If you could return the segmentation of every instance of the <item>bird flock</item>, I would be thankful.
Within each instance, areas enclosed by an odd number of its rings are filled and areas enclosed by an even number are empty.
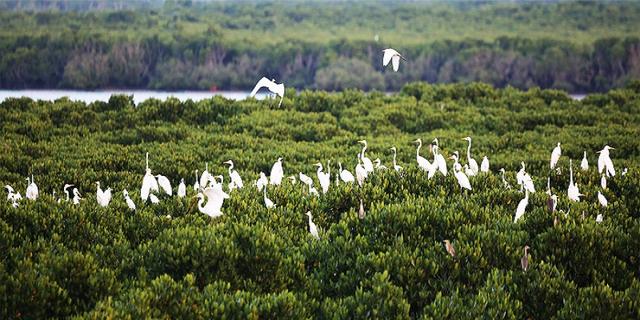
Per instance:
[[[242,189],[245,185],[232,160],[224,161],[228,168],[229,183],[224,188],[224,175],[212,175],[206,162],[204,171],[199,175],[197,169],[193,188],[196,194],[193,198],[198,198],[197,207],[199,211],[213,218],[223,215],[222,208],[225,200],[229,198],[235,189]],[[379,158],[372,161],[367,156],[367,140],[359,140],[362,148],[356,157],[357,162],[354,169],[355,175],[339,162],[334,182],[336,186],[342,183],[363,186],[370,174],[377,170],[388,170]],[[481,173],[490,174],[489,161],[485,155],[479,167],[471,153],[471,137],[465,137],[468,144],[466,155],[466,162],[463,166],[458,151],[453,152],[450,158],[453,162],[451,168],[461,192],[471,192],[472,188],[469,179]],[[161,174],[153,174],[149,164],[149,153],[145,155],[146,166],[140,190],[140,203],[159,204],[161,195],[173,196],[173,190],[170,180]],[[429,161],[420,154],[423,143],[421,139],[415,140],[416,148],[416,166],[426,174],[426,178],[431,179],[437,174],[447,176],[449,170],[447,162],[439,150],[439,142],[436,137],[428,147],[433,160]],[[320,189],[314,188],[314,179],[302,172],[287,177],[293,186],[299,181],[311,196],[319,197],[328,192],[331,185],[331,160],[324,165],[320,162],[314,164]],[[277,205],[268,197],[268,189],[282,184],[284,176],[283,158],[279,157],[272,165],[269,176],[261,171],[253,185],[263,197],[265,207],[270,210]],[[516,174],[516,181],[524,195],[515,209],[514,224],[523,217],[529,204],[529,195],[536,192],[532,177],[526,170],[525,162],[521,162],[521,168]],[[616,172],[609,153],[613,148],[607,145],[599,152],[597,169],[601,176],[601,189],[606,190],[607,178],[615,177]],[[580,201],[581,195],[578,184],[574,181],[572,160],[569,159],[569,179],[567,191],[567,198],[572,201]],[[96,200],[99,206],[108,207],[112,199],[112,188],[102,190],[100,182],[96,181]],[[74,187],[70,195],[69,190],[74,185],[66,183],[63,188],[66,198],[57,198],[57,202],[71,202],[75,205],[79,205],[82,199],[79,190]],[[39,196],[39,190],[33,176],[26,178],[27,184],[25,195],[28,200],[35,201]],[[550,155],[550,172],[559,172],[558,162],[563,153],[559,142]],[[23,200],[21,194],[10,185],[6,185],[7,199],[16,209]],[[556,212],[558,196],[551,192],[550,177],[547,178],[548,209],[552,212]],[[313,221],[311,212],[307,212],[309,231],[314,238],[320,238],[318,228]],[[129,195],[128,191],[124,189],[122,194],[129,210],[136,211],[136,203]],[[396,163],[397,149],[391,146],[392,156],[392,169],[402,175],[403,168]],[[186,197],[185,179],[181,179],[177,189],[177,197],[182,198]],[[596,197],[601,206],[606,207],[609,202],[599,190]],[[505,169],[501,167],[500,171],[504,190],[512,188],[505,178]],[[584,171],[590,170],[585,151],[579,168]],[[357,216],[364,219],[365,213],[361,198]],[[445,243],[448,252],[455,257],[455,251],[448,239]],[[600,223],[603,218],[601,214],[595,220]],[[626,174],[627,169],[623,169],[622,175]]]

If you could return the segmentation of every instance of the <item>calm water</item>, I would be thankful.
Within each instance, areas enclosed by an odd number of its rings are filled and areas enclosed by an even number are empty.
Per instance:
[[[88,103],[96,101],[108,101],[112,94],[122,94],[133,95],[134,101],[137,104],[150,98],[154,98],[164,100],[170,97],[174,97],[182,101],[189,99],[196,101],[210,98],[216,95],[235,100],[242,100],[248,97],[250,92],[246,91],[219,91],[215,92],[201,91],[178,91],[174,92],[162,91],[134,90],[126,91],[128,90],[90,91],[66,90],[0,90],[0,102],[10,97],[28,97],[35,100],[55,100],[64,97],[68,97],[72,100],[79,100]],[[580,100],[586,96],[583,94],[570,94],[573,99]],[[255,98],[262,99],[268,94],[264,93],[259,93]]]

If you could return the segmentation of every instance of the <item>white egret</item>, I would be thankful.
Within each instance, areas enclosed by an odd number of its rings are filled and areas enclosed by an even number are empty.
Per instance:
[[[607,188],[607,182],[606,175],[603,173],[601,177],[601,179],[600,183],[603,190],[606,190]]]
[[[501,174],[501,178],[502,178],[503,185],[507,190],[511,189],[511,185],[506,181],[505,176],[505,169],[503,168],[500,169]]]
[[[271,93],[275,94],[281,98],[278,106],[280,107],[285,93],[285,88],[283,83],[277,84],[274,79],[270,80],[266,77],[262,77],[257,83],[252,91],[249,96],[253,98],[261,88],[266,87]]]
[[[589,167],[587,158],[586,153],[586,151],[584,151],[583,158],[581,162],[581,170],[583,171],[587,171]]]
[[[193,187],[194,191],[199,191],[200,187],[200,185],[198,179],[199,179],[198,176],[198,171],[196,168],[195,173],[195,181]]]
[[[386,166],[381,164],[381,160],[378,158],[377,158],[373,161],[375,169],[382,170],[384,170],[389,169]]]
[[[97,189],[96,194],[96,198],[99,205],[103,207],[107,207],[108,206],[110,202],[112,197],[111,192],[111,188],[107,188],[107,190],[103,191],[100,186],[100,182],[96,182]]]
[[[359,219],[364,219],[365,215],[366,215],[365,210],[364,208],[362,199],[360,199],[359,209],[358,214]]]
[[[70,195],[68,189],[69,188],[75,185],[71,184],[65,184],[63,188],[63,190],[66,196],[66,200],[64,201],[70,201]]]
[[[362,150],[360,154],[360,159],[362,160],[364,169],[368,172],[366,173],[372,172],[374,171],[374,167],[371,160],[367,157],[365,155],[366,150],[368,146],[366,140],[362,140],[357,142],[364,144]]]
[[[364,181],[367,177],[368,173],[364,167],[361,163],[361,154],[358,154],[358,163],[355,168],[356,178],[357,182],[361,188],[364,182]]]
[[[525,198],[522,199],[519,203],[517,207],[514,219],[514,223],[515,223],[524,215],[527,205],[528,207],[529,196],[529,192],[526,188],[525,191]]]
[[[579,197],[581,196],[578,189],[577,184],[574,183],[573,178],[572,164],[572,160],[570,158],[570,180],[567,192],[568,196],[569,199],[575,201],[580,201]]]
[[[223,163],[228,164],[229,164],[229,173],[231,181],[239,190],[243,187],[243,182],[239,174],[235,169],[234,171],[234,164],[232,160],[229,160]]]
[[[308,217],[309,229],[309,231],[314,238],[319,239],[320,239],[318,232],[317,226],[316,225],[312,220],[312,215],[310,211],[309,211],[305,213]]]
[[[428,171],[430,170],[432,166],[430,162],[425,158],[420,155],[420,150],[422,146],[422,142],[420,138],[416,140],[413,142],[418,143],[418,146],[416,152],[416,157],[418,165],[418,167],[424,171]]]
[[[301,172],[299,172],[299,180],[303,183],[309,186],[310,186],[314,183],[313,182],[312,178]]]
[[[554,194],[550,196],[547,201],[547,206],[548,210],[552,213],[556,211],[557,205],[557,195]]]
[[[129,196],[128,192],[125,188],[123,191],[123,195],[126,203],[129,208],[130,209],[134,211],[136,210],[136,208],[135,204]]]
[[[520,190],[522,191],[524,181],[525,171],[525,166],[524,162],[521,162],[521,168],[516,174],[516,176],[517,184],[521,186]]]
[[[525,273],[528,269],[529,265],[529,258],[528,251],[530,248],[527,244],[524,248],[524,254],[522,258],[521,259],[521,266],[524,272],[525,270]]]
[[[610,156],[609,150],[612,149],[616,149],[611,147],[607,145],[605,145],[603,149],[603,150],[597,152],[600,153],[600,154],[598,158],[598,172],[601,173],[606,169],[605,173],[609,176],[615,176],[615,170],[611,159]]]
[[[224,200],[229,198],[229,195],[222,190],[222,184],[214,184],[214,186],[208,187],[203,190],[203,192],[197,194],[196,197],[199,198],[198,205],[198,210],[203,213],[213,218],[219,217],[223,214],[221,210]],[[202,205],[205,200],[205,196],[207,202],[204,206]]]
[[[552,150],[550,161],[550,169],[552,169],[553,170],[556,166],[561,155],[561,146],[560,142],[558,142],[556,147]]]
[[[603,207],[607,207],[608,206],[608,202],[606,198],[604,196],[600,191],[598,191],[597,196],[599,202]]]
[[[267,197],[267,190],[266,186],[263,188],[264,202],[267,209],[275,208],[276,204],[275,206],[274,202]]]
[[[327,193],[328,190],[330,185],[330,175],[327,173],[322,172],[323,168],[323,167],[321,163],[316,163],[315,166],[318,166],[317,172],[317,176],[323,193]]]
[[[341,163],[340,161],[339,163],[339,175],[341,180],[346,183],[354,182],[355,180],[355,179],[352,173],[345,169],[343,170]]]
[[[393,151],[393,168],[398,172],[400,172],[402,169],[402,167],[398,165],[396,161],[397,153],[396,147],[391,147],[393,148],[389,148]]]
[[[180,183],[178,187],[177,194],[179,198],[184,198],[186,195],[186,186],[184,182],[184,179],[182,178]]]
[[[454,174],[462,190],[464,188],[465,189],[472,190],[470,183],[470,182],[466,174],[461,171],[459,171],[459,164],[457,167],[455,164],[459,163],[458,162],[458,156],[455,154],[449,158],[454,160],[454,170]]]
[[[165,176],[159,174],[155,176],[157,179],[158,184],[163,192],[165,192],[167,195],[172,196],[172,188],[169,179]]]
[[[76,188],[74,188],[72,194],[73,192],[74,197],[73,197],[72,201],[74,205],[78,205],[82,199],[79,190]]]
[[[267,178],[264,172],[260,172],[259,177],[255,184],[258,190],[258,191],[262,191],[263,188],[269,183]]]
[[[478,165],[476,161],[476,160],[471,157],[471,137],[467,137],[462,140],[464,140],[468,141],[467,155],[467,159],[469,166],[473,173],[473,175],[477,175],[477,174],[479,171]]]
[[[406,61],[406,59],[399,53],[394,49],[390,48],[388,48],[383,50],[383,67],[385,67],[389,64],[390,60],[392,63],[393,69],[396,73],[399,70],[400,60],[401,59]]]
[[[319,197],[319,193],[317,189],[314,187],[310,185],[309,186],[309,194],[311,195],[315,195],[313,196]]]
[[[523,185],[524,189],[525,189],[532,193],[535,193],[535,189],[533,181],[529,173],[525,173],[523,177]]]
[[[158,204],[160,201],[158,197],[154,194],[149,194],[149,199],[152,204]]]
[[[468,164],[466,164],[463,166],[465,175],[470,176],[474,176],[474,172],[469,168]]]
[[[603,216],[602,214],[598,214],[596,218],[596,221],[597,223],[601,223],[603,220]]]
[[[284,174],[283,171],[282,163],[282,159],[280,156],[275,163],[273,165],[271,169],[270,176],[270,184],[273,185],[280,185]]]
[[[12,200],[15,195],[15,190],[9,185],[5,185],[5,189],[7,190],[7,200]]]
[[[485,172],[485,173],[489,172],[489,161],[487,157],[488,156],[484,156],[481,162],[480,169],[481,172]]]
[[[158,183],[154,175],[153,176],[149,167],[149,154],[147,151],[146,156],[146,172],[143,178],[143,181],[140,193],[142,201],[145,203],[151,191],[159,192],[159,188]]]
[[[205,165],[205,169],[200,176],[199,180],[199,184],[200,188],[207,188],[208,184],[212,177],[208,170],[208,162],[206,162]]]
[[[434,161],[432,165],[432,167],[437,167],[438,170],[445,176],[447,175],[448,171],[446,161],[444,157],[439,151],[439,147],[440,146],[436,145],[432,147],[432,151],[434,155]],[[437,137],[436,140],[437,142]]]
[[[39,194],[39,191],[37,186],[35,183],[32,175],[30,180],[28,176],[26,179],[28,183],[28,185],[26,191],[26,198],[32,200],[36,200]]]

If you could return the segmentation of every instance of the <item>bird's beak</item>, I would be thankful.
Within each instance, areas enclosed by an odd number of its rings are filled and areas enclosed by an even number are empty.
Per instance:
[[[614,149],[615,151],[615,148],[613,147],[609,147],[609,149]]]

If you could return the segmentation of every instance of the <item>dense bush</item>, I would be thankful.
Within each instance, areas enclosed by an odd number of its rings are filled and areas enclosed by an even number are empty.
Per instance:
[[[12,98],[0,103],[0,182],[11,185],[24,195],[25,177],[33,175],[42,195],[35,201],[22,200],[18,209],[2,198],[0,206],[0,318],[78,317],[83,318],[426,318],[639,318],[640,281],[640,173],[637,164],[640,159],[640,95],[636,85],[574,101],[562,91],[499,89],[481,83],[432,86],[424,83],[411,83],[396,96],[350,90],[340,93],[288,91],[281,108],[269,100],[232,101],[217,97],[197,102],[151,99],[135,106],[130,96],[113,96],[109,101],[86,104],[63,99],[54,102]],[[391,146],[396,146],[403,173],[376,171],[363,186],[340,184],[319,197],[309,196],[307,188],[289,183],[267,189],[277,208],[268,211],[253,184],[261,170],[267,174],[276,157],[283,156],[286,177],[302,171],[316,180],[314,162],[331,160],[332,181],[339,162],[353,172],[361,138],[369,141],[368,157],[391,167]],[[473,137],[472,156],[479,161],[487,154],[492,172],[471,178],[472,192],[461,192],[454,176],[429,178],[416,167],[414,139],[421,138],[427,143],[437,136],[444,156],[460,151],[466,164],[466,135]],[[197,210],[192,186],[196,169],[229,176],[222,162],[232,158],[245,183],[245,188],[233,191],[223,207],[224,216],[213,220]],[[142,204],[139,195],[148,150],[152,172],[167,175],[175,187],[182,177],[188,184],[187,198],[161,196],[160,205]],[[527,212],[519,223],[513,223],[515,208],[524,195],[515,189],[505,190],[497,170],[506,168],[506,178],[515,188],[515,174],[524,160],[538,191],[530,196]],[[596,154],[606,143],[616,148],[610,153],[619,174],[608,180],[608,189],[601,191]],[[566,199],[569,159],[573,159],[574,178],[585,195],[579,203]],[[85,199],[77,206],[65,201],[58,202],[64,183],[75,183]],[[110,206],[104,209],[96,204],[94,181],[114,190]],[[559,173],[548,169],[550,151],[560,140],[563,150]],[[562,212],[551,213],[546,210],[548,176]],[[305,211],[311,211],[320,230],[319,241],[310,236]],[[531,264],[527,273],[520,269],[523,246],[530,245]],[[121,192],[126,188],[138,206],[136,213],[127,209]],[[585,172],[577,168],[585,150],[592,169]],[[449,256],[441,241],[451,239],[458,256]],[[609,199],[609,207],[601,208],[595,196],[599,190]],[[364,220],[357,216],[361,198],[365,209]],[[598,213],[604,215],[603,223],[594,222]],[[426,146],[421,155],[432,160]]]

